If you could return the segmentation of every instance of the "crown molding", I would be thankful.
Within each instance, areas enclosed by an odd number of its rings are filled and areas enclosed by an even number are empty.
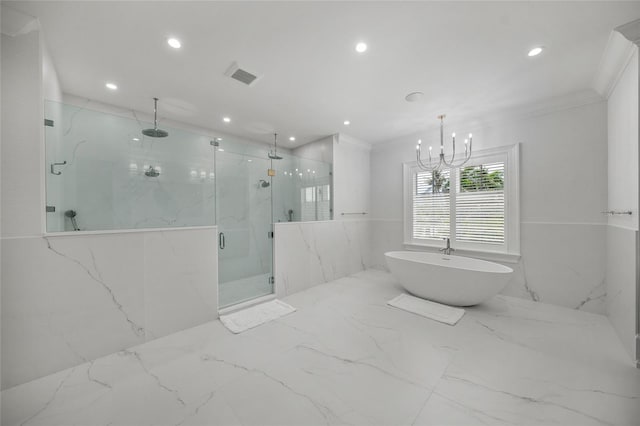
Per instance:
[[[357,146],[366,150],[371,150],[373,145],[368,142],[364,141],[343,133],[339,133],[334,136],[334,141],[339,144],[342,143],[347,143],[352,145]]]
[[[626,23],[614,29],[624,36],[628,40],[637,45],[640,45],[640,19]]]
[[[39,30],[40,26],[38,19],[3,4],[0,7],[0,13],[1,17],[0,24],[0,32],[5,35],[12,37],[27,34],[35,30]]]
[[[523,120],[599,103],[605,101],[604,97],[592,89],[587,89],[560,96],[544,99],[539,101],[516,106],[506,109],[488,110],[481,116],[476,115],[464,117],[444,123],[450,128],[463,126],[467,129],[475,131],[505,123]],[[400,136],[388,141],[377,142],[372,145],[374,150],[386,149],[396,143],[418,138],[418,136],[426,131],[433,131],[439,127],[435,123],[418,131]]]
[[[619,80],[636,50],[636,46],[617,29],[611,32],[605,49],[601,58],[599,66],[592,84],[593,88],[602,96],[608,99],[616,86]],[[640,23],[640,20],[634,22]]]

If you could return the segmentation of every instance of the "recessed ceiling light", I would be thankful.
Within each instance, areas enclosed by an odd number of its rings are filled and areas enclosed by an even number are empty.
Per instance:
[[[289,138],[290,141],[294,141],[297,139],[293,136],[292,136],[290,137]]]
[[[360,42],[356,44],[355,49],[358,53],[364,53],[367,49],[368,48],[367,44],[363,42]]]
[[[132,138],[133,141],[139,141],[140,139],[136,137]]]
[[[531,57],[539,55],[543,50],[543,47],[534,47],[536,48],[532,48],[528,53],[528,56]]]
[[[424,94],[423,92],[413,92],[406,95],[405,100],[408,102],[415,102],[419,101],[423,98]]]
[[[167,42],[171,48],[177,49],[181,48],[181,43],[178,39],[174,38],[169,38],[167,41]]]
[[[345,120],[343,124],[346,126],[350,125],[350,121],[349,120]]]
[[[116,84],[109,82],[105,84],[106,88],[107,88],[111,90],[117,90],[118,88],[118,86]]]
[[[231,120],[230,117],[223,117],[223,121],[226,123],[230,123]]]

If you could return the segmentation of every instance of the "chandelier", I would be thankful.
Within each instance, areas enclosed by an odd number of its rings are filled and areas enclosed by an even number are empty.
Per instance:
[[[423,170],[428,171],[432,171],[439,170],[444,167],[453,168],[459,167],[467,163],[471,156],[472,146],[472,134],[470,133],[467,139],[464,140],[465,153],[464,158],[461,162],[456,163],[455,133],[452,134],[452,153],[451,158],[448,162],[444,154],[444,150],[443,133],[444,135],[443,123],[445,116],[444,114],[437,117],[440,119],[440,147],[439,160],[436,165],[432,161],[432,154],[431,156],[432,146],[429,147],[429,153],[428,164],[425,164],[421,157],[421,147],[422,141],[418,139],[418,144],[416,147],[416,155],[418,167]]]

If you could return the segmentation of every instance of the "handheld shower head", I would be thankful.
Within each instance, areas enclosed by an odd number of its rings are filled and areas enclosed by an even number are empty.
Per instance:
[[[77,222],[75,218],[77,216],[77,212],[73,210],[66,210],[64,214],[66,216],[65,217],[69,218],[72,225],[74,231],[80,231],[80,229],[77,224]]]

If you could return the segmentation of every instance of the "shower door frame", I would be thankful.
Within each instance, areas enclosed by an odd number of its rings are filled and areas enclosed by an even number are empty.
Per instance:
[[[275,299],[275,278],[274,269],[275,265],[274,252],[273,199],[273,180],[270,175],[263,178],[269,182],[269,223],[267,233],[267,237],[270,241],[267,245],[270,252],[269,272],[267,273],[270,289],[270,293],[256,295],[248,299],[242,299],[238,301],[223,305],[221,303],[221,296],[222,284],[220,272],[221,270],[220,266],[223,260],[220,255],[221,245],[221,235],[223,235],[222,240],[224,242],[224,231],[221,227],[220,221],[221,217],[219,210],[223,203],[219,194],[220,185],[219,150],[219,142],[222,138],[216,138],[210,142],[214,149],[214,154],[213,158],[214,164],[215,176],[216,212],[215,210],[217,231],[218,275],[217,279],[218,295],[218,313],[223,314],[235,311],[260,303],[270,300]],[[273,167],[273,160],[248,153],[236,152],[232,149],[226,149],[221,151],[236,156],[261,161],[269,161],[269,169]]]

